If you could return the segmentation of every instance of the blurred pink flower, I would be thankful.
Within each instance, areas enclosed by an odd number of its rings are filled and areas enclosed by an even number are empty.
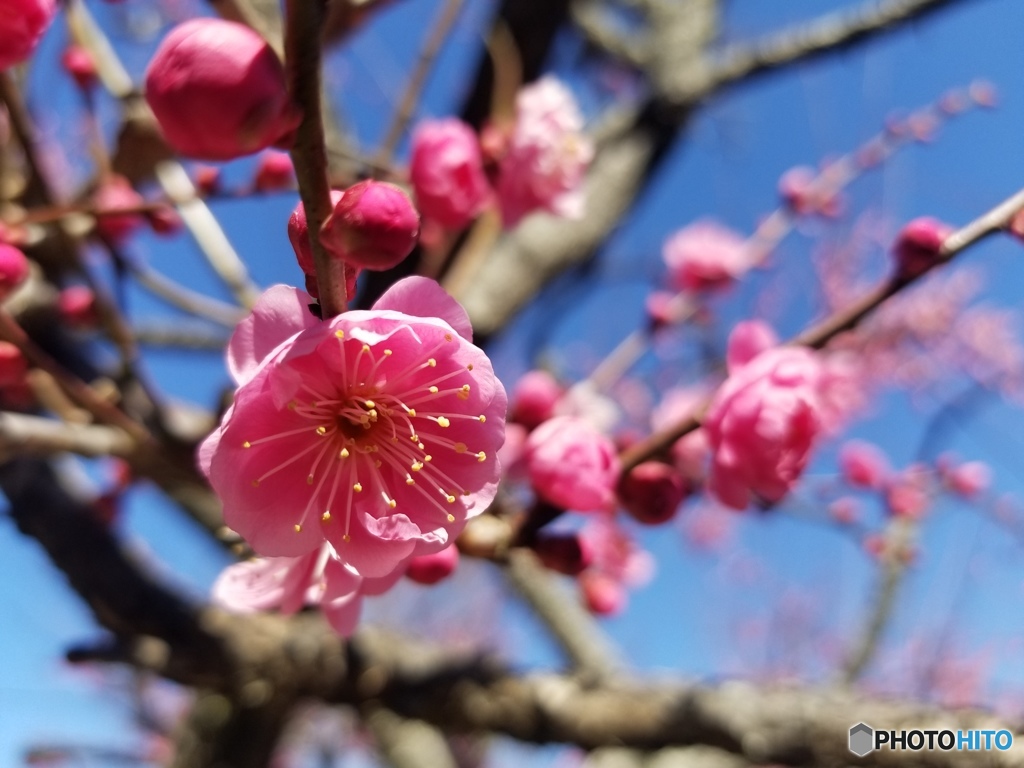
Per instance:
[[[906,224],[897,236],[893,246],[893,252],[898,276],[905,278],[915,277],[927,271],[938,262],[941,248],[946,238],[953,232],[953,228],[949,225],[930,217],[920,217]]]
[[[689,490],[687,483],[677,469],[658,461],[648,461],[640,464],[621,478],[618,488],[618,497],[626,510],[636,521],[649,525],[663,524],[673,517],[688,494]]]
[[[496,189],[505,227],[512,227],[531,211],[542,209],[563,217],[577,218],[583,214],[585,173],[594,153],[592,142],[583,132],[583,119],[572,93],[554,77],[545,77],[519,91],[516,102],[516,120],[500,163]]]
[[[13,246],[0,242],[0,301],[4,300],[25,281],[29,274],[29,263],[27,258],[21,250]]]
[[[744,510],[753,495],[770,502],[779,501],[800,477],[822,427],[820,394],[821,362],[815,353],[803,348],[775,348],[763,353],[730,375],[715,395],[704,423],[713,454],[709,489],[725,506]]]
[[[710,452],[706,431],[701,427],[678,439],[671,448],[671,455],[674,465],[691,484],[696,485],[702,483],[707,471],[707,462]],[[707,393],[699,387],[669,389],[664,395],[662,401],[652,413],[651,425],[655,430],[677,422],[695,414],[707,398]]]
[[[147,69],[145,81],[146,98],[169,144],[177,151],[189,157],[210,160],[228,160],[288,141],[302,117],[287,93],[283,68],[276,54],[261,36],[245,25],[213,18],[196,18],[176,26],[162,41]]]
[[[669,237],[663,248],[663,259],[668,269],[670,284],[677,290],[701,291],[725,286],[740,278],[753,266],[752,255],[745,239],[737,233],[711,220],[705,219],[690,224]]]
[[[521,424],[530,430],[535,428],[552,417],[555,412],[555,408],[566,391],[551,374],[543,370],[531,370],[520,377],[512,388],[510,396],[510,420]]]
[[[96,227],[99,233],[117,244],[122,243],[146,223],[145,217],[139,212],[116,213],[116,211],[136,209],[144,205],[145,200],[133,187],[127,178],[114,174],[101,183],[92,196],[92,203],[98,210],[114,212],[97,217]]]
[[[425,121],[419,125],[413,135],[409,173],[419,210],[423,217],[437,222],[448,229],[458,230],[464,228],[486,207],[491,197],[491,190],[484,172],[480,146],[476,135],[470,126],[454,117],[442,120]]]
[[[947,487],[955,493],[965,498],[974,498],[988,490],[991,484],[992,476],[992,470],[986,463],[979,461],[972,461],[952,467],[944,473],[944,479]]]
[[[861,488],[880,489],[886,480],[890,470],[886,455],[875,445],[861,440],[851,440],[844,444],[840,451],[839,458],[839,465],[844,480],[850,485]]]
[[[726,356],[727,367],[731,373],[747,363],[763,352],[779,344],[778,336],[768,324],[759,320],[750,320],[738,323],[732,330],[728,338]]]
[[[620,467],[614,444],[609,438],[595,429],[583,419],[569,416],[559,416],[544,423],[532,432],[527,441],[527,463],[530,480],[536,493],[548,503],[564,508],[583,512],[607,509],[614,500],[614,488],[618,478]]]
[[[499,471],[496,454],[503,440],[506,396],[485,354],[470,342],[471,331],[465,311],[434,282],[425,278],[408,278],[393,285],[369,311],[351,311],[321,323],[306,308],[311,298],[297,289],[277,285],[263,294],[252,315],[239,325],[229,344],[228,365],[240,389],[219,428],[200,446],[199,463],[223,502],[225,521],[263,555],[299,556],[319,547],[325,538],[333,545],[340,560],[364,577],[384,577],[409,556],[436,552],[450,544],[469,518],[483,511],[495,495]]]
[[[8,0],[0,13],[0,70],[4,70],[27,59],[31,54],[50,23],[56,11],[56,0]]]
[[[295,183],[295,171],[290,155],[285,152],[274,150],[266,150],[260,154],[254,178],[254,189],[263,192],[270,192],[291,189]]]
[[[423,585],[431,585],[439,582],[447,578],[456,570],[459,560],[459,551],[455,545],[451,544],[438,552],[412,557],[409,561],[405,574],[410,580]]]
[[[580,576],[580,584],[586,604],[593,612],[604,615],[617,613],[624,608],[628,598],[627,589],[643,586],[653,577],[655,566],[652,556],[638,546],[625,530],[609,515],[594,515],[579,533],[592,558],[591,564]]]

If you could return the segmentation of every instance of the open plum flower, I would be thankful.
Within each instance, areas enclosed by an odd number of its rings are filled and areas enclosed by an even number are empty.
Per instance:
[[[337,559],[365,579],[388,575],[409,557],[440,551],[460,532],[468,518],[483,511],[494,498],[500,471],[496,453],[503,443],[506,394],[485,354],[472,343],[467,313],[432,280],[416,277],[397,282],[369,311],[350,311],[322,323],[308,313],[309,296],[295,288],[276,286],[268,290],[233,335],[228,352],[228,365],[239,386],[233,405],[200,450],[200,466],[223,502],[225,521],[263,555],[296,557],[314,550],[327,540],[335,547]]]
[[[366,579],[340,560],[330,544],[326,543],[302,556],[261,558],[235,564],[224,570],[213,585],[212,596],[213,602],[230,611],[241,613],[277,610],[286,615],[294,614],[305,606],[318,606],[333,629],[341,635],[350,636],[358,623],[363,597],[381,594],[391,588],[403,574],[404,569],[399,568],[383,578]]]

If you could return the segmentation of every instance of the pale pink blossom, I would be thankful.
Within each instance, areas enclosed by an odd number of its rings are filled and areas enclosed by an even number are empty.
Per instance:
[[[56,11],[56,0],[3,0],[0,4],[0,70],[4,70],[27,59],[31,54],[49,25]]]
[[[512,227],[526,215],[536,210],[544,210],[563,217],[578,218],[583,214],[585,173],[594,153],[592,142],[583,132],[584,125],[582,115],[570,90],[553,77],[545,77],[519,91],[516,102],[516,119],[500,162],[496,190],[505,227]]]
[[[880,489],[886,480],[890,472],[889,464],[884,453],[876,445],[860,440],[851,440],[842,446],[839,456],[839,466],[844,480],[849,484],[855,487],[874,489]]]
[[[27,257],[21,250],[11,245],[0,243],[0,301],[5,299],[25,281],[29,273],[29,265]]]
[[[215,604],[235,613],[248,613],[276,610],[285,615],[292,615],[305,606],[318,606],[334,630],[343,636],[351,636],[357,624],[363,597],[383,593],[393,586],[403,571],[399,568],[381,578],[364,578],[340,559],[331,544],[325,544],[301,556],[260,558],[232,565],[223,571],[213,586],[212,599]]]
[[[391,183],[365,180],[347,188],[322,226],[319,235],[321,244],[334,256],[355,267],[380,271],[394,267],[408,256],[416,245],[420,225],[419,216],[405,192]]]
[[[212,18],[196,18],[177,25],[161,42],[147,70],[145,82],[146,98],[169,144],[182,155],[207,160],[227,160],[253,153],[288,140],[301,119],[301,113],[292,103],[287,92],[283,68],[276,54],[261,36],[243,24]]]
[[[92,197],[93,205],[100,211],[109,212],[97,217],[96,227],[98,232],[116,244],[122,243],[146,223],[144,216],[137,209],[146,202],[125,177],[118,175],[111,175],[98,186]],[[117,213],[122,210],[127,212]]]
[[[658,525],[666,522],[674,516],[689,492],[688,484],[679,471],[673,467],[658,461],[648,461],[640,464],[621,478],[618,488],[618,498],[626,510],[636,521],[649,525]]]
[[[663,249],[663,259],[668,269],[671,286],[678,290],[702,291],[726,286],[740,278],[753,266],[752,253],[745,239],[735,232],[711,220],[705,219],[693,223],[678,231],[665,242]]]
[[[476,135],[470,126],[454,117],[442,120],[421,122],[413,134],[409,173],[419,210],[424,218],[434,221],[449,229],[458,230],[463,228],[479,215],[491,200],[491,190],[484,172],[480,146]]]
[[[559,416],[544,423],[532,432],[527,441],[527,465],[531,484],[538,495],[546,502],[564,508],[583,512],[607,509],[614,499],[614,488],[618,478],[620,466],[614,445],[611,440],[582,419],[569,416]]]
[[[308,312],[309,296],[293,287],[275,286],[262,295],[251,316],[240,324],[229,344],[228,363],[239,389],[220,426],[200,447],[199,464],[223,502],[225,523],[244,537],[258,554],[296,557],[317,548],[327,538],[341,561],[366,578],[384,577],[410,556],[436,552],[450,544],[469,518],[482,512],[494,497],[500,468],[495,456],[503,441],[506,396],[485,354],[470,342],[471,331],[465,311],[434,282],[425,278],[408,278],[393,285],[369,311],[351,311],[321,323]]]
[[[530,431],[552,417],[559,402],[566,391],[549,372],[537,369],[529,371],[519,378],[512,389],[510,397],[510,420],[522,424]]]
[[[965,498],[974,498],[988,490],[991,484],[992,476],[992,470],[986,463],[979,461],[972,461],[955,466],[947,470],[944,474],[945,483],[950,490]]]
[[[810,453],[822,429],[820,394],[821,364],[817,356],[808,349],[783,347],[769,350],[731,374],[715,395],[704,423],[713,455],[709,488],[724,505],[743,510],[754,496],[769,502],[779,501],[798,480],[810,457]]]
[[[728,369],[731,373],[749,362],[761,353],[779,344],[778,336],[769,325],[759,320],[751,320],[738,323],[730,333],[727,344],[726,359]]]

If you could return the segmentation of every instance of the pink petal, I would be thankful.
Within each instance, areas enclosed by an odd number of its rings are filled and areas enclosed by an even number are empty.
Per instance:
[[[229,371],[239,385],[248,382],[271,353],[284,342],[302,330],[313,327],[318,321],[309,311],[308,306],[313,300],[304,292],[286,285],[275,285],[262,294],[250,315],[238,325],[229,343],[227,356]]]
[[[444,320],[461,336],[468,341],[472,341],[472,327],[466,310],[435,281],[425,277],[413,276],[402,279],[391,286],[373,305],[373,310],[389,310],[401,312],[407,315],[429,318],[434,317]]]

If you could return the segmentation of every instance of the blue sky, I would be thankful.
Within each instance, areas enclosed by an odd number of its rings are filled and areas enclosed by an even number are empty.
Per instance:
[[[557,282],[494,343],[497,370],[509,383],[530,364],[530,356],[569,345],[599,356],[642,320],[642,298],[659,280],[661,243],[669,233],[697,217],[711,215],[744,232],[776,204],[776,179],[786,168],[852,149],[876,132],[890,113],[930,103],[948,88],[985,76],[1001,90],[998,110],[973,112],[946,125],[933,145],[911,147],[849,190],[853,209],[878,208],[895,223],[926,213],[960,225],[1018,189],[1024,179],[1024,47],[1024,16],[1015,0],[974,0],[846,53],[730,90],[710,102],[695,118],[631,217],[609,242],[593,271]],[[671,669],[688,676],[712,678],[757,671],[769,643],[745,638],[741,629],[783,598],[809,601],[813,613],[839,637],[856,632],[871,594],[874,571],[856,543],[838,532],[779,515],[736,517],[736,544],[727,556],[699,555],[684,545],[677,525],[639,532],[660,566],[652,584],[634,594],[628,613],[605,624],[642,671]],[[59,661],[66,646],[99,634],[88,614],[33,545],[0,520],[0,607],[7,618],[0,639],[8,663],[0,669],[0,768],[18,765],[25,746],[45,741],[122,745],[134,742],[124,701],[96,685],[93,673],[70,670]],[[926,524],[920,564],[912,570],[892,634],[893,648],[915,633],[937,633],[955,616],[959,647],[996,657],[988,682],[992,697],[1021,688],[1024,667],[1011,650],[1022,635],[1020,545],[972,511],[946,502]],[[371,149],[439,3],[432,0],[394,2],[344,49],[330,55],[328,76],[357,136]],[[143,488],[129,496],[122,526],[124,536],[178,574],[184,589],[200,596],[224,563],[224,556],[153,491]],[[297,275],[283,225],[296,197],[283,194],[264,199],[217,202],[213,207],[260,284],[294,281]],[[1016,468],[1022,415],[1016,407],[993,401],[969,424],[945,435],[943,448],[992,463],[999,492],[1024,493]],[[471,1],[426,90],[420,116],[440,116],[456,109],[475,61],[489,3]],[[153,352],[147,366],[166,393],[210,406],[228,379],[218,355]],[[898,393],[884,396],[852,432],[883,444],[898,465],[913,458],[927,417]],[[816,0],[738,0],[728,3],[723,38],[742,39],[845,3]],[[65,35],[58,21],[45,41],[32,89],[42,126],[72,137],[73,92],[52,70]],[[169,242],[145,235],[132,245],[132,254],[174,278],[213,295],[227,295],[185,236]],[[1001,237],[971,250],[964,260],[989,276],[985,302],[1017,306],[1024,273],[1021,244]],[[721,328],[756,311],[756,294],[773,280],[804,281],[812,242],[796,235],[782,245],[772,270],[721,303]],[[521,663],[553,663],[556,657],[518,605],[509,604],[501,618],[507,648]],[[459,591],[481,568],[468,569],[453,586],[427,593],[408,586],[377,612],[392,619],[402,605],[421,600],[459,622]],[[92,5],[108,24],[146,26],[151,13],[141,0]],[[114,41],[135,73],[140,73],[158,37],[156,28],[140,41],[118,33]],[[130,293],[130,308],[136,319],[175,316],[139,291]],[[772,318],[785,336],[811,320],[805,306]],[[556,49],[553,68],[569,74],[577,48],[566,39]],[[834,471],[834,446],[825,446],[811,472],[820,476]],[[252,163],[239,161],[228,169],[229,178],[245,179]],[[569,360],[565,373],[585,375]],[[485,578],[488,593],[501,587]],[[585,92],[584,108],[597,102]]]

